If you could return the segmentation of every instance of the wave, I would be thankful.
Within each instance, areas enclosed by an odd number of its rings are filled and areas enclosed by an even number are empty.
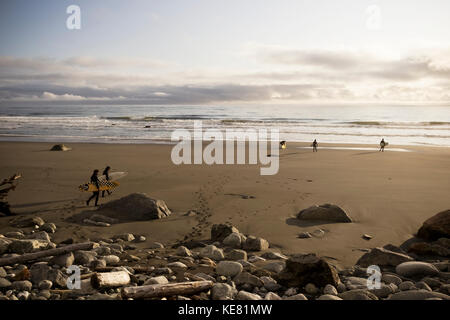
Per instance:
[[[421,122],[391,122],[385,121],[387,122],[379,121],[352,121],[348,122],[342,122],[342,124],[348,124],[366,126],[437,126],[450,125],[450,122],[437,121]]]

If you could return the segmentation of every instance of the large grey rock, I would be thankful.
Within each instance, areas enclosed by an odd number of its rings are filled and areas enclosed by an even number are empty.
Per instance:
[[[439,213],[426,220],[421,227],[418,232],[417,236],[424,239],[429,240],[436,240],[440,238],[450,238],[450,210],[446,210]]]
[[[245,250],[252,251],[263,251],[268,249],[269,247],[269,242],[266,240],[262,238],[252,236],[248,236],[243,246],[244,251]]]
[[[239,249],[234,249],[232,250],[226,254],[227,259],[235,261],[240,260],[247,261],[247,252],[243,250]]]
[[[239,230],[233,226],[226,224],[214,224],[211,229],[211,240],[213,241],[217,241],[222,242],[226,237],[232,233],[239,233]]]
[[[427,276],[433,276],[439,274],[439,270],[433,265],[429,263],[416,261],[413,261],[409,262],[405,262],[401,264],[399,264],[396,268],[396,273],[404,277]]]
[[[361,289],[356,289],[354,290],[346,291],[338,295],[341,299],[346,300],[378,300],[378,297],[372,293],[367,290]]]
[[[168,217],[171,213],[166,204],[163,200],[152,199],[143,193],[134,193],[116,200],[111,201],[103,205],[98,209],[96,210],[96,214],[100,214],[112,218],[116,219],[120,222],[141,221],[157,219]]]
[[[278,283],[287,287],[302,287],[309,283],[313,283],[317,286],[322,287],[328,284],[336,286],[340,283],[340,280],[337,272],[335,268],[323,259],[318,257],[314,254],[297,254],[286,260],[286,267],[278,276]]]
[[[331,204],[324,204],[322,205],[318,205],[312,206],[306,209],[301,210],[297,215],[297,218],[301,220],[315,220],[336,222],[340,222],[349,223],[353,221],[351,219],[343,209],[335,205]]]
[[[201,249],[200,254],[202,257],[206,257],[217,261],[225,259],[224,258],[224,254],[222,249],[220,249],[213,245],[207,245]]]
[[[237,290],[231,286],[225,283],[215,283],[211,289],[211,296],[212,300],[233,300],[237,294]]]
[[[414,260],[411,257],[405,254],[395,252],[379,247],[377,247],[366,253],[355,263],[355,264],[363,267],[367,267],[371,265],[386,266],[396,266],[401,263]]]
[[[389,300],[424,300],[430,298],[439,298],[445,300],[450,300],[450,296],[449,296],[445,294],[436,292],[432,292],[425,290],[410,290],[406,291],[402,291],[391,295],[388,299]]]
[[[9,244],[8,249],[9,252],[14,253],[21,254],[34,252],[43,249],[47,248],[47,247],[49,243],[48,242],[44,240],[30,239],[26,239],[24,240],[14,240]]]
[[[243,267],[240,263],[233,261],[223,261],[219,262],[216,268],[216,271],[218,275],[222,275],[228,277],[233,277],[237,275],[242,272],[243,268]]]
[[[233,232],[230,234],[225,238],[224,237],[223,244],[226,246],[233,248],[241,248],[242,246],[242,238],[240,234],[236,232]]]

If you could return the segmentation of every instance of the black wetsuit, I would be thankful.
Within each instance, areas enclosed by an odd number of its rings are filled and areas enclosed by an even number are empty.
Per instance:
[[[103,172],[104,177],[105,175],[105,180],[108,181],[110,180],[109,174],[109,170],[106,170],[106,168]],[[104,197],[105,191],[104,189],[102,192],[102,197]],[[111,193],[113,193],[108,190],[106,190],[109,196]]]
[[[100,191],[94,191],[92,196],[87,200],[87,205],[89,205],[89,203],[94,197],[95,199],[95,206],[99,205],[98,204],[98,202]],[[97,175],[93,174],[90,179],[91,182],[95,184],[98,189],[100,188],[99,184],[99,180]]]
[[[318,144],[315,140],[312,145],[313,145],[313,152],[317,152],[317,146]]]

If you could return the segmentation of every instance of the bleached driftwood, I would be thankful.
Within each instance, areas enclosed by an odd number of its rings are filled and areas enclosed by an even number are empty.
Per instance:
[[[89,250],[93,248],[94,243],[90,242],[74,244],[64,246],[62,247],[45,250],[33,253],[26,253],[16,257],[0,258],[0,266],[7,265],[13,265],[17,263],[21,263],[42,258],[52,256],[56,256],[79,250]]]
[[[91,283],[94,288],[99,289],[118,287],[128,285],[131,281],[129,273],[125,271],[118,271],[116,272],[95,273],[91,278]]]
[[[127,298],[139,299],[146,298],[164,297],[178,295],[188,295],[193,294],[204,291],[210,289],[213,285],[213,281],[196,281],[192,282],[173,283],[165,284],[156,284],[143,286],[133,287],[127,287],[122,289],[122,297]]]

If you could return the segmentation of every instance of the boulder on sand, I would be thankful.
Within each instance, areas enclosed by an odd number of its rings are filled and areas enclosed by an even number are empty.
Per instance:
[[[286,267],[278,276],[278,282],[287,287],[302,287],[309,283],[312,283],[319,287],[323,287],[329,284],[336,286],[340,283],[340,280],[336,269],[330,264],[322,258],[319,257],[314,254],[298,254],[294,255],[286,261]]]
[[[238,233],[239,235],[239,230],[233,226],[226,224],[214,224],[211,229],[211,240],[213,241],[217,241],[221,242],[232,233]]]
[[[349,223],[353,221],[352,220],[343,209],[338,206],[331,204],[325,204],[321,205],[315,205],[308,208],[302,210],[297,214],[297,218],[301,220],[315,220],[337,222]]]
[[[420,238],[428,240],[437,240],[440,238],[450,238],[450,210],[446,210],[439,213],[426,220],[418,231],[417,236]]]
[[[61,144],[56,144],[58,145],[54,145],[50,150],[51,151],[67,151],[72,150],[72,148],[65,146],[67,145]]]
[[[169,216],[171,212],[164,201],[151,198],[144,193],[133,193],[116,200],[114,200],[102,205],[96,210],[83,212],[78,215],[72,217],[72,219],[84,221],[83,220],[89,217],[95,215],[97,218],[99,215],[115,219],[116,220],[109,220],[120,223],[126,222],[151,220],[164,218]]]
[[[367,267],[371,265],[388,266],[396,266],[404,262],[410,261],[414,260],[411,257],[405,254],[394,252],[381,247],[377,247],[364,254],[355,264],[363,267]]]

